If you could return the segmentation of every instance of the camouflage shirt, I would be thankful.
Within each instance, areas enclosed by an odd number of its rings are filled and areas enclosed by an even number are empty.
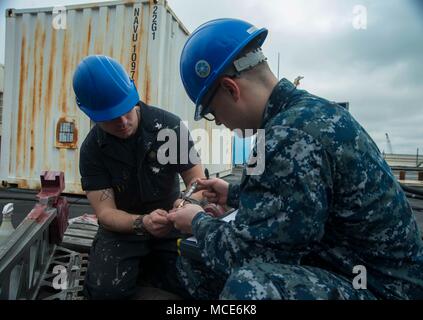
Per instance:
[[[226,223],[201,213],[194,218],[192,226],[204,259],[209,267],[229,275],[233,269],[248,263],[258,263],[307,264],[312,262],[344,277],[351,280],[358,275],[353,273],[354,266],[365,266],[367,273],[367,288],[380,298],[423,298],[423,243],[411,208],[404,193],[372,139],[347,110],[334,103],[297,89],[284,78],[274,89],[267,104],[263,117],[262,127],[265,131],[265,169],[264,174],[247,176],[244,172],[240,185],[230,185],[228,204],[239,209],[235,221]]]

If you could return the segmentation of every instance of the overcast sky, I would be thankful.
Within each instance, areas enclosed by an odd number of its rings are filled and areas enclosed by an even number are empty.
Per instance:
[[[192,31],[200,24],[214,18],[233,17],[247,20],[259,27],[269,28],[269,35],[264,46],[264,51],[268,58],[271,68],[277,73],[277,57],[280,52],[280,78],[285,77],[291,81],[300,75],[305,77],[301,84],[301,88],[330,100],[350,102],[350,111],[375,140],[381,150],[387,150],[385,133],[389,134],[394,152],[415,154],[418,147],[423,155],[423,6],[419,0],[232,0],[169,0],[169,5],[188,29]],[[67,0],[26,0],[16,1],[0,0],[0,63],[4,63],[5,21],[4,10],[9,7],[24,8],[73,4],[99,1]],[[357,23],[365,21],[360,19],[363,6],[367,11],[367,29],[357,29]]]

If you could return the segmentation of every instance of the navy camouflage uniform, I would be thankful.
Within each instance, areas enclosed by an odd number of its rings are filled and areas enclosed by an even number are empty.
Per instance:
[[[274,89],[265,109],[261,128],[265,130],[265,172],[260,175],[246,175],[245,170],[240,185],[229,185],[228,204],[239,209],[235,221],[226,223],[200,212],[191,224],[206,266],[182,257],[178,263],[181,278],[191,293],[198,298],[245,299],[423,299],[423,244],[413,213],[404,193],[375,144],[366,132],[345,109],[334,103],[297,89],[284,78]],[[367,289],[354,289],[353,282],[358,274],[352,272],[355,266],[365,266],[367,278]]]

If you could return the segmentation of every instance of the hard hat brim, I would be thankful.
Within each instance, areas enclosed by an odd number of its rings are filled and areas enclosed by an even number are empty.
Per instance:
[[[131,84],[132,88],[130,90],[130,94],[120,103],[112,108],[105,110],[100,110],[96,111],[88,108],[83,105],[79,104],[79,108],[94,122],[100,122],[109,121],[117,118],[131,111],[140,100],[139,95],[135,86],[133,80],[131,80]]]

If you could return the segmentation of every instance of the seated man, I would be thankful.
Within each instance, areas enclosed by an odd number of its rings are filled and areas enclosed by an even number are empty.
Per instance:
[[[253,154],[264,167],[264,172],[254,172],[248,164],[240,185],[230,185],[219,179],[200,181],[209,200],[239,208],[235,220],[227,223],[207,215],[200,207],[190,204],[170,213],[169,217],[178,229],[195,235],[207,268],[187,259],[181,259],[181,274],[190,293],[199,298],[256,299],[423,299],[423,245],[414,215],[404,193],[372,139],[347,110],[336,104],[301,90],[285,79],[279,81],[272,73],[260,48],[267,35],[267,29],[258,29],[245,21],[230,19],[218,19],[205,24],[192,33],[186,44],[181,57],[181,74],[185,88],[196,105],[196,119],[212,115],[216,122],[231,128],[259,130]]]
[[[186,292],[179,283],[175,266],[177,233],[167,218],[167,210],[172,208],[180,193],[179,173],[187,186],[194,179],[203,177],[201,164],[185,163],[161,164],[158,159],[159,149],[164,143],[156,139],[160,129],[173,129],[178,138],[178,147],[181,135],[180,131],[185,130],[183,137],[189,137],[187,130],[177,116],[158,108],[147,105],[140,101],[136,88],[121,65],[117,61],[105,56],[89,56],[82,60],[74,74],[73,83],[78,105],[96,124],[90,131],[82,145],[80,153],[80,168],[82,187],[97,215],[100,227],[92,246],[89,266],[85,281],[84,291],[88,299],[120,299],[133,297],[136,290],[136,282],[140,275],[154,286],[185,297]],[[189,140],[189,148],[193,147],[192,140]]]

